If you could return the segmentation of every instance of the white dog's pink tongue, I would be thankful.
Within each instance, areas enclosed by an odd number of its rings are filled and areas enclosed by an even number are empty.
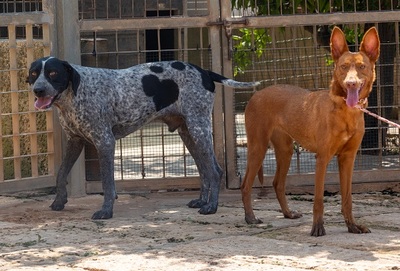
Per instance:
[[[37,98],[37,100],[36,100],[34,105],[36,109],[45,109],[50,106],[50,105],[52,101],[52,97],[40,97],[42,98]]]
[[[347,94],[346,101],[347,106],[352,107],[356,106],[358,103],[359,99],[358,90],[347,90]]]

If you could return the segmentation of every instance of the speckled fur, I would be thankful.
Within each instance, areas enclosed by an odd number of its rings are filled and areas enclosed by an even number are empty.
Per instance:
[[[57,176],[57,195],[51,206],[52,210],[62,210],[67,202],[66,179],[73,165],[83,149],[85,141],[92,143],[97,149],[104,194],[104,202],[101,210],[94,213],[92,219],[102,219],[111,218],[113,214],[113,206],[116,195],[114,179],[114,159],[115,141],[135,131],[150,121],[157,120],[165,121],[171,131],[178,130],[180,136],[196,162],[202,180],[200,198],[190,201],[188,207],[200,208],[199,213],[210,214],[217,212],[220,183],[223,172],[217,162],[213,150],[211,116],[214,98],[214,81],[236,88],[256,87],[257,82],[243,83],[228,79],[212,72],[203,70],[193,65],[179,61],[148,63],[125,69],[117,70],[93,68],[70,64],[55,58],[43,58],[32,63],[29,76],[29,81],[37,97],[52,97],[52,103],[47,106],[55,105],[58,109],[61,124],[68,136],[66,154]]]

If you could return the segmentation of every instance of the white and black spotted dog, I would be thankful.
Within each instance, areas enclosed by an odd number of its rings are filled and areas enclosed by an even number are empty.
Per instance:
[[[113,206],[116,195],[114,179],[114,159],[115,141],[137,130],[145,124],[156,119],[164,121],[168,126],[170,131],[178,130],[180,136],[193,157],[198,168],[202,183],[200,197],[189,202],[188,207],[199,208],[200,214],[214,214],[217,210],[222,170],[218,164],[213,150],[211,116],[213,108],[215,82],[237,88],[247,88],[257,86],[259,82],[237,82],[210,71],[204,70],[194,65],[178,61],[147,63],[120,70],[93,68],[76,65],[51,57],[47,57],[34,61],[30,67],[28,80],[36,97],[35,108],[43,110],[55,105],[58,109],[61,124],[67,135],[67,144],[66,153],[57,176],[57,195],[51,206],[52,210],[62,210],[67,202],[66,178],[82,150],[86,141],[92,143],[97,149],[100,165],[100,171],[104,194],[104,202],[101,209],[93,214],[92,219],[107,219],[113,217]]]

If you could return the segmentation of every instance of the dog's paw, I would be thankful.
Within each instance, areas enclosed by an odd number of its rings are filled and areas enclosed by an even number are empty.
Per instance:
[[[207,202],[200,199],[196,199],[192,200],[186,205],[190,208],[200,208],[207,204]]]
[[[209,203],[210,204],[207,204],[201,207],[198,212],[201,214],[215,214],[217,211],[217,205]]]
[[[366,227],[362,225],[350,224],[352,225],[348,225],[348,232],[353,233],[359,234],[364,233],[371,233],[371,231]]]
[[[113,211],[111,210],[102,210],[104,209],[97,211],[93,214],[92,219],[94,220],[105,219],[109,219],[113,217]]]
[[[52,204],[51,203],[50,208],[54,211],[60,211],[64,209],[65,205],[67,202],[67,200],[61,200],[56,198]]]
[[[284,214],[285,219],[286,218],[293,219],[301,218],[302,217],[302,213],[295,211],[291,211],[287,214]]]
[[[313,223],[312,229],[310,235],[316,237],[322,236],[326,235],[326,232],[324,227],[322,223],[315,223],[314,225]]]
[[[257,217],[245,217],[245,220],[247,224],[262,224],[263,222],[262,220]]]

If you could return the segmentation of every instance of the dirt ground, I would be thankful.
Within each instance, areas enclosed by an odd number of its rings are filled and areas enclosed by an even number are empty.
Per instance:
[[[293,209],[303,212],[303,217],[297,220],[284,219],[273,194],[261,199],[253,196],[256,215],[263,219],[265,224],[254,226],[246,224],[239,191],[223,191],[220,198],[220,207],[216,215],[199,215],[196,209],[187,208],[186,203],[197,196],[199,192],[177,192],[128,195],[120,195],[114,210],[114,218],[95,222],[89,218],[102,204],[101,195],[91,195],[80,198],[70,198],[65,210],[60,212],[51,211],[48,207],[55,195],[0,196],[0,270],[50,270],[75,271],[138,270],[290,270],[400,270],[400,196],[395,193],[378,193],[354,195],[354,214],[359,222],[368,226],[373,233],[357,235],[348,233],[340,211],[340,196],[326,197],[325,216],[326,236],[316,238],[309,236],[312,220],[312,196],[289,196],[289,204]]]

